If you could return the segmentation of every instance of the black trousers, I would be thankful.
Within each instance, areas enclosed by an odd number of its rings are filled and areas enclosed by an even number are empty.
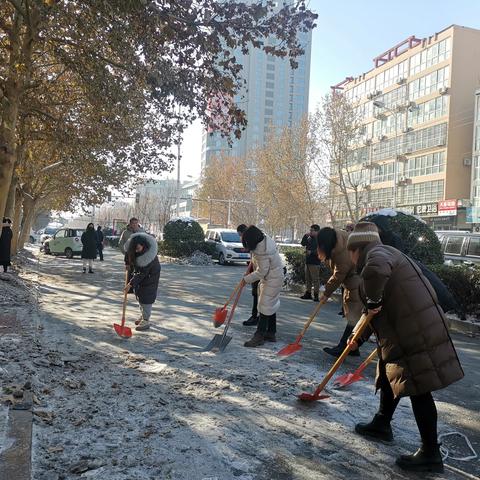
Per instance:
[[[99,254],[100,261],[103,261],[104,260],[103,253],[103,246],[104,245],[101,244],[97,245],[97,249]]]
[[[276,314],[270,315],[265,315],[261,313],[260,312],[259,319],[257,330],[261,333],[276,333]]]
[[[436,448],[438,443],[437,430],[437,411],[432,394],[430,392],[423,394],[410,396],[413,411],[417,425],[422,441],[423,446],[427,448]],[[390,422],[401,398],[395,398],[391,387],[386,375],[381,373],[380,378],[380,405],[378,413]]]
[[[252,315],[254,318],[258,317],[258,293],[259,281],[252,283],[252,294],[253,298]]]

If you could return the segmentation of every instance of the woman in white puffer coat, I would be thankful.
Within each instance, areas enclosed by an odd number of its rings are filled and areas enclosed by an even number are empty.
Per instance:
[[[280,294],[283,286],[284,278],[284,266],[274,241],[255,226],[249,226],[242,236],[242,240],[244,247],[252,253],[253,272],[244,277],[244,281],[249,284],[259,281],[259,294],[258,309],[260,318],[258,323],[257,330],[251,340],[247,341],[244,345],[247,347],[256,347],[264,344],[265,341],[276,342],[276,314],[280,305]]]

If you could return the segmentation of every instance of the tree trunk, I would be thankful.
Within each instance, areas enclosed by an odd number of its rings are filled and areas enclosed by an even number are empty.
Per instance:
[[[7,200],[4,216],[7,217],[11,218],[14,214],[15,210],[15,205],[17,185],[18,178],[14,174],[11,182]]]
[[[23,203],[23,216],[21,229],[18,242],[18,250],[22,250],[26,242],[29,237],[35,214],[36,206],[36,202],[30,198],[25,196]]]
[[[13,224],[12,228],[13,234],[11,249],[12,249],[12,255],[17,253],[19,234],[20,234],[20,229],[21,225],[20,225],[22,210],[22,200],[23,200],[21,192],[17,189],[15,196],[15,205],[12,222]]]

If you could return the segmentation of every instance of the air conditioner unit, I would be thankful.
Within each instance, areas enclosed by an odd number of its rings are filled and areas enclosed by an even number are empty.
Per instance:
[[[401,176],[397,184],[399,186],[405,186],[413,184],[411,179],[404,176]]]
[[[378,137],[377,135],[377,140],[380,141],[382,141],[386,139],[387,137],[384,135],[379,135]]]
[[[372,169],[376,169],[380,168],[380,164],[376,162],[371,162],[370,164],[370,168]]]
[[[448,94],[449,90],[449,88],[447,87],[443,87],[439,89],[438,92],[440,95],[444,95]]]
[[[364,137],[363,143],[367,146],[371,145],[372,141],[372,139],[367,137]]]
[[[375,114],[374,117],[375,118],[378,120],[384,120],[386,119],[386,115],[383,113],[379,112]]]
[[[363,183],[359,186],[363,189],[368,191],[372,188],[371,187],[370,185],[366,183]]]
[[[399,85],[405,84],[406,82],[406,78],[404,77],[399,77],[396,82]]]
[[[396,156],[396,160],[399,162],[403,162],[404,163],[408,161],[408,159],[405,155],[401,155],[401,154]]]
[[[375,97],[373,93],[369,93],[368,95],[367,93],[367,99],[369,100],[373,100]]]
[[[371,167],[369,162],[363,162],[362,164],[362,168],[366,169],[370,169]]]
[[[470,158],[464,158],[463,161],[463,165],[466,166],[472,166],[472,159]]]
[[[382,94],[382,91],[381,90],[377,90],[373,92],[373,95],[376,97]]]
[[[403,129],[402,132],[405,133],[405,134],[410,132],[414,130],[413,129],[412,127],[407,127]]]

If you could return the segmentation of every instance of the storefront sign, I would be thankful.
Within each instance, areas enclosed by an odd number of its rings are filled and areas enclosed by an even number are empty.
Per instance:
[[[445,201],[440,201],[438,204],[438,212],[439,216],[456,216],[457,214],[457,200],[443,200]]]
[[[480,207],[476,206],[478,207],[470,207],[466,208],[466,223],[476,223],[480,224]]]
[[[431,203],[427,204],[423,204],[415,205],[414,208],[414,214],[421,217],[436,216],[438,215],[438,204],[436,203]]]

